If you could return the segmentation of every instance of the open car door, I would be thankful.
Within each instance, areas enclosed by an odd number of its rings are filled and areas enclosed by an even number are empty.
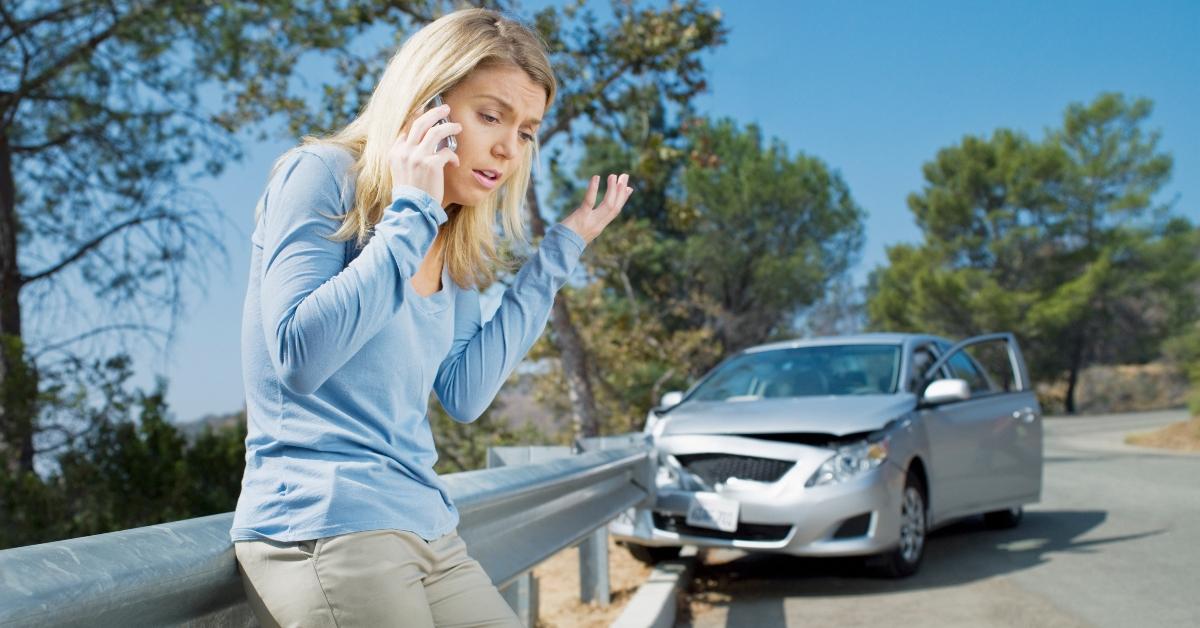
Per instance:
[[[944,473],[962,473],[959,484],[963,493],[952,498],[947,515],[999,509],[1036,501],[1040,498],[1043,465],[1041,411],[1028,376],[1026,365],[1015,337],[1009,333],[994,333],[969,338],[943,350],[939,358],[926,370],[922,398],[942,372],[966,383],[967,393],[963,397],[921,404],[932,431],[941,428],[957,436],[949,438],[930,437],[935,466],[937,462],[937,441],[949,446],[974,448],[970,455],[947,456],[961,462],[962,469],[944,469]]]

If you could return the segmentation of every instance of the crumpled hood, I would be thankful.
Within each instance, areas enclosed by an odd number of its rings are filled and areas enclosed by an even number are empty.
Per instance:
[[[839,435],[876,430],[915,407],[915,395],[905,393],[893,395],[836,396],[801,397],[744,401],[690,401],[676,407],[663,418],[668,420],[662,435],[694,434],[824,433]]]

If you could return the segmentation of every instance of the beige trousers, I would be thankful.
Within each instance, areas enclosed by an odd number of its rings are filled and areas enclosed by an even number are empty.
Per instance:
[[[377,530],[291,543],[268,541],[236,541],[235,550],[249,604],[264,627],[350,627],[364,626],[447,627],[481,626],[514,628],[522,625],[475,559],[468,557],[465,544],[455,531],[431,542],[407,531]]]

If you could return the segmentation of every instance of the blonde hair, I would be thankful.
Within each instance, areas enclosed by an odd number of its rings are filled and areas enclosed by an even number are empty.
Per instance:
[[[450,13],[427,25],[410,37],[390,60],[371,97],[357,118],[339,131],[325,137],[305,137],[300,147],[313,144],[338,145],[356,158],[351,170],[356,182],[353,207],[339,218],[343,221],[330,239],[343,242],[353,237],[359,246],[364,245],[391,200],[391,177],[387,153],[398,136],[419,115],[434,96],[451,90],[477,68],[511,64],[523,70],[531,80],[545,89],[547,109],[553,101],[557,87],[544,43],[533,31],[493,10],[467,9]],[[522,242],[526,239],[521,211],[537,154],[536,139],[526,145],[524,156],[505,185],[477,206],[461,206],[440,229],[451,280],[462,287],[484,288],[494,281],[496,268],[503,264],[496,249],[496,213],[507,237]]]

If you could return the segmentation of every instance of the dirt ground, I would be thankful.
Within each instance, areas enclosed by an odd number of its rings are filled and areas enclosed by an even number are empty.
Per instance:
[[[1151,410],[1178,407],[1186,404],[1190,387],[1186,374],[1178,365],[1164,361],[1138,365],[1097,365],[1086,368],[1081,372],[1076,394],[1076,410],[1082,414],[1091,414]],[[1051,382],[1037,385],[1039,400],[1047,414],[1063,413],[1062,401],[1066,391],[1066,381]]]
[[[1133,445],[1162,448],[1178,451],[1200,452],[1200,417],[1195,417],[1189,420],[1174,423],[1152,432],[1133,434],[1126,438],[1127,443]]]
[[[569,548],[558,553],[534,568],[534,575],[538,582],[539,604],[538,628],[597,628],[606,627],[616,620],[638,588],[649,576],[651,568],[635,560],[624,547],[620,547],[610,539],[609,544],[609,566],[611,602],[606,608],[595,605],[585,605],[580,602],[579,554],[577,547]]]

